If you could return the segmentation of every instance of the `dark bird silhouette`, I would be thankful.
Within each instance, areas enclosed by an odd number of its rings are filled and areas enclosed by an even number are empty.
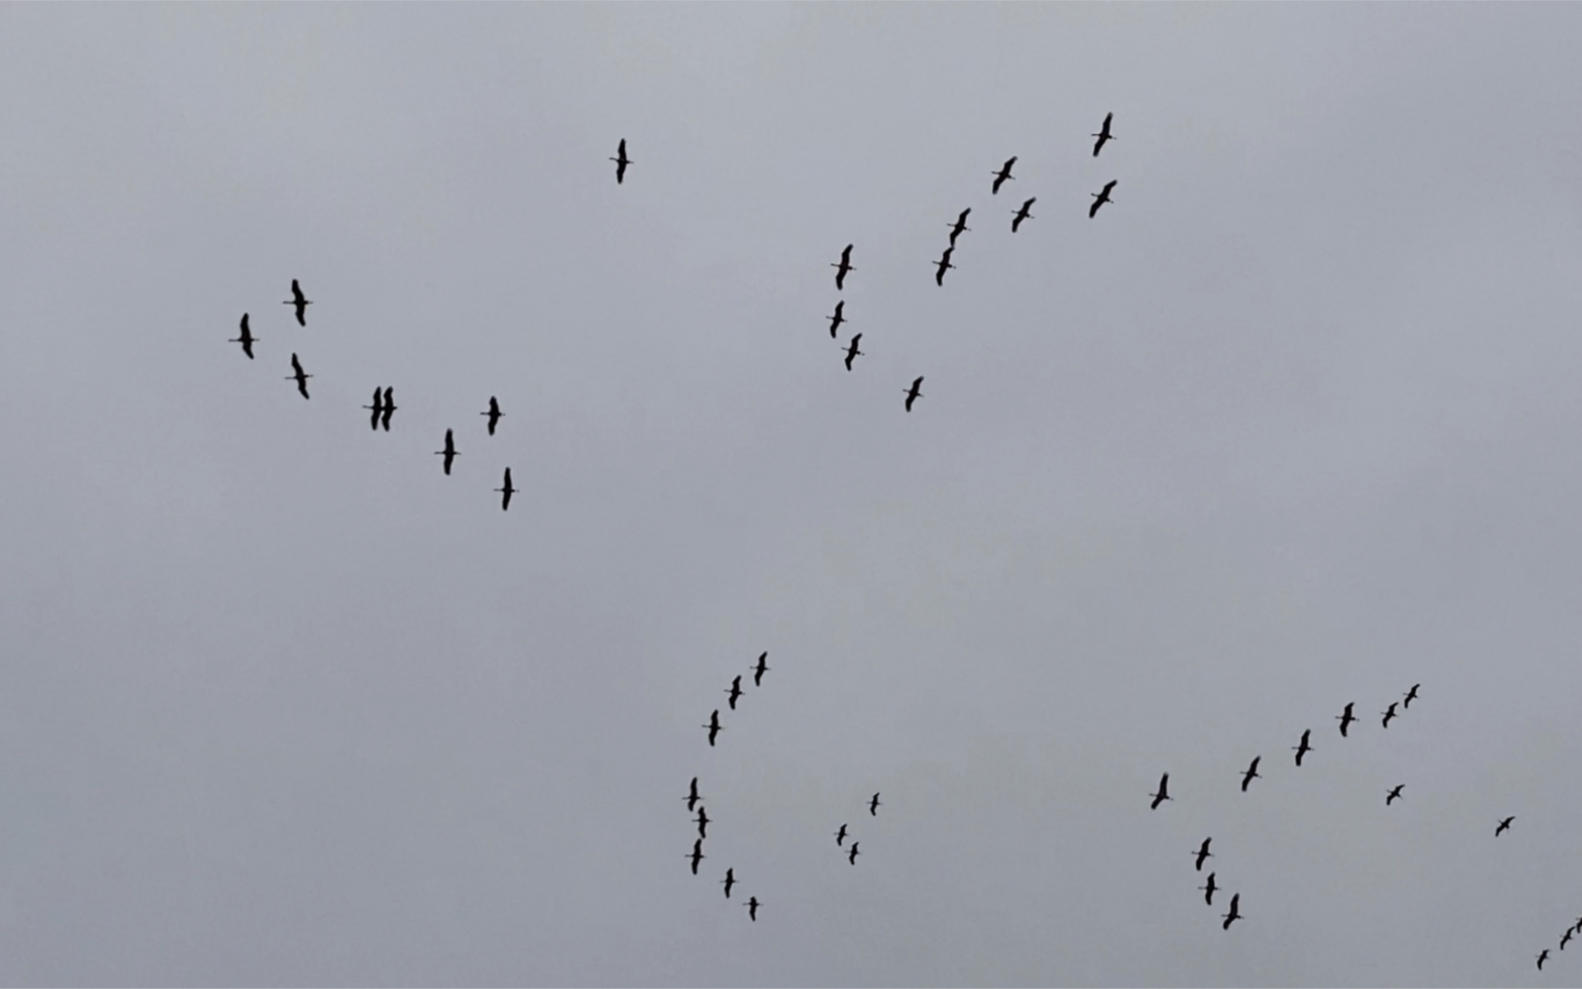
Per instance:
[[[720,882],[724,887],[724,894],[727,899],[730,897],[731,890],[736,883],[733,873],[733,868],[728,868],[725,878]]]
[[[742,675],[738,675],[733,679],[731,687],[726,689],[728,696],[729,707],[734,710],[738,699],[742,694],[741,683]]]
[[[310,398],[307,387],[307,379],[313,376],[305,373],[297,356],[294,352],[291,356],[291,365],[295,373],[286,380],[295,380],[300,394],[306,399]]]
[[[848,244],[844,249],[839,263],[829,265],[837,268],[836,284],[838,292],[842,290],[844,279],[849,272],[856,270],[850,263],[850,257],[854,244]]]
[[[1090,205],[1089,215],[1090,219],[1094,217],[1103,204],[1114,201],[1110,198],[1110,194],[1118,180],[1110,180],[1103,188],[1100,193],[1094,194],[1089,194],[1096,200]]]
[[[1304,731],[1298,746],[1292,748],[1296,751],[1295,764],[1299,767],[1301,766],[1303,757],[1309,752],[1313,750],[1309,743],[1310,729]]]
[[[852,847],[849,851],[848,858],[850,864],[854,865],[859,853],[858,848],[860,843],[854,840]]]
[[[697,804],[702,798],[698,791],[698,776],[692,778],[688,795],[682,799],[687,803],[687,808],[689,812],[695,810]]]
[[[754,676],[754,682],[755,686],[761,686],[762,675],[770,669],[766,664],[767,650],[760,655],[756,665],[752,669]]]
[[[1390,721],[1397,716],[1396,707],[1397,709],[1397,702],[1392,702],[1388,707],[1386,711],[1382,713],[1382,727],[1387,728]]]
[[[909,413],[915,400],[923,395],[920,390],[921,383],[924,379],[922,375],[915,379],[910,388],[905,390],[906,392],[905,410]]]
[[[716,708],[712,713],[710,723],[702,726],[708,729],[708,742],[712,748],[715,744],[717,735],[722,729],[719,722],[718,711]]]
[[[1539,971],[1541,971],[1544,963],[1547,959],[1549,954],[1549,949],[1544,949],[1537,957],[1537,967]]]
[[[1210,837],[1204,839],[1200,847],[1195,854],[1195,871],[1200,871],[1204,863],[1208,857],[1213,857],[1209,849],[1212,838]]]
[[[513,494],[518,490],[512,486],[511,471],[509,467],[504,468],[504,480],[503,487],[499,489],[492,489],[498,493],[502,493],[502,511],[508,510],[509,504]]]
[[[1008,180],[1014,180],[1011,171],[1018,157],[1014,156],[1005,162],[1001,169],[997,173],[990,173],[996,176],[992,188],[992,194],[997,194],[1004,182]]]
[[[1495,835],[1497,837],[1509,829],[1514,820],[1514,816],[1508,816],[1497,823]],[[1582,925],[1582,918],[1579,918],[1579,925]]]
[[[830,322],[830,332],[832,340],[837,337],[837,331],[839,326],[846,321],[843,312],[844,300],[838,301],[832,316],[828,318]]]
[[[1020,208],[1014,215],[1011,227],[1013,233],[1017,232],[1021,223],[1026,219],[1033,218],[1030,209],[1033,203],[1036,202],[1036,196],[1025,201]]]
[[[454,445],[452,429],[446,429],[444,450],[434,452],[443,457],[442,465],[445,474],[450,476],[453,460],[459,454]]]
[[[844,839],[847,833],[847,824],[843,823],[834,835],[838,846],[843,845]]]
[[[1569,928],[1564,932],[1558,947],[1563,951],[1568,943],[1574,935],[1574,931]]]
[[[294,305],[295,315],[299,325],[305,327],[305,316],[306,306],[311,305],[311,300],[306,299],[299,285],[298,280],[292,279],[291,288],[293,298],[289,300],[284,300],[283,304]]]
[[[1153,798],[1150,809],[1156,809],[1163,801],[1174,799],[1168,795],[1168,781],[1169,773],[1165,772],[1162,776],[1156,793],[1150,794]]]
[[[393,400],[393,386],[389,386],[385,388],[383,398],[383,408],[381,414],[381,426],[387,433],[390,429],[390,424],[393,413],[397,408]]]
[[[1223,919],[1222,929],[1227,930],[1234,921],[1241,918],[1239,911],[1239,893],[1233,895],[1230,906],[1229,912],[1223,915]]]
[[[1260,774],[1256,771],[1261,760],[1261,755],[1253,759],[1243,776],[1241,783],[1241,788],[1242,792],[1246,792],[1251,781],[1256,778],[1261,778]]]
[[[699,839],[706,839],[706,831],[707,827],[710,822],[704,807],[699,807],[697,817],[692,820],[698,825]]]
[[[956,240],[960,233],[966,231],[970,231],[970,228],[966,226],[966,220],[971,211],[971,208],[966,208],[960,214],[954,224],[949,224],[952,228],[949,235],[950,241],[950,246],[955,246]]]
[[[858,333],[851,339],[844,361],[845,366],[848,372],[852,369],[852,365],[855,358],[864,354],[858,348],[862,334]]]
[[[1582,934],[1582,917],[1579,917],[1572,929],[1578,933],[1576,934]]]
[[[370,424],[371,430],[377,431],[381,414],[384,408],[382,392],[380,388],[376,386],[373,392],[372,405],[363,406],[362,408],[371,410]]]
[[[1409,708],[1411,702],[1418,697],[1418,691],[1421,685],[1419,683],[1412,686],[1405,696],[1402,705],[1403,710]]]
[[[1343,737],[1347,736],[1349,726],[1353,721],[1357,720],[1353,714],[1354,701],[1346,704],[1343,710],[1343,714],[1335,717],[1340,723],[1339,730]]]
[[[618,184],[622,184],[624,180],[624,175],[627,167],[632,161],[627,157],[626,146],[626,141],[624,138],[620,140],[618,147],[618,155],[608,159],[617,163],[617,168],[616,175]]]
[[[1101,127],[1101,132],[1089,135],[1098,138],[1093,148],[1093,156],[1097,157],[1103,145],[1108,141],[1114,139],[1111,129],[1111,124],[1113,116],[1113,112],[1109,112],[1106,116]]]
[[[937,268],[936,273],[936,285],[942,287],[942,281],[946,271],[955,267],[955,266],[949,262],[954,249],[953,245],[952,247],[947,247],[939,260],[936,264]]]
[[[500,410],[499,404],[495,396],[491,396],[489,403],[489,408],[485,411],[479,414],[487,417],[487,429],[490,436],[495,435],[497,424],[503,414]]]
[[[240,334],[238,338],[231,339],[226,342],[240,342],[243,350],[250,360],[254,358],[252,346],[256,339],[251,333],[249,325],[249,315],[244,313],[240,321]]]
[[[871,816],[876,816],[877,810],[880,805],[879,794],[877,791],[872,797],[869,806]]]
[[[695,840],[694,848],[691,854],[686,857],[691,859],[692,874],[697,876],[700,861],[706,857],[702,851],[703,838]]]
[[[1394,800],[1401,798],[1401,792],[1404,788],[1404,784],[1394,786],[1388,791],[1386,801],[1386,807],[1390,806]]]
[[[756,913],[760,903],[754,895],[749,900],[746,905],[749,913],[750,918],[754,923],[756,920]]]
[[[1216,873],[1212,872],[1208,877],[1205,885],[1197,888],[1205,893],[1205,903],[1212,906],[1212,898],[1218,887],[1216,884]]]

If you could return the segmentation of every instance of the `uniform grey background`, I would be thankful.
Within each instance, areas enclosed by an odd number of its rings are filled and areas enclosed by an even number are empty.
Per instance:
[[[1582,949],[1532,962],[1582,910],[1577,698],[1582,588],[1578,266],[1582,261],[1581,11],[1572,6],[11,6],[0,10],[0,463],[0,980],[8,984],[1575,984]],[[837,298],[829,263],[855,242],[846,313],[866,352],[848,374],[824,323]],[[1189,855],[1206,834],[1246,919],[1225,933]],[[764,649],[772,668],[708,748],[700,724]],[[680,799],[696,774],[714,820],[699,878],[685,865],[694,830]],[[360,407],[377,384],[396,388],[393,432],[371,435]],[[943,289],[931,277],[950,219],[973,207]],[[280,303],[295,276],[315,303],[302,330]],[[1422,700],[1384,732],[1377,713],[1420,680]],[[254,362],[227,341],[245,310],[259,339]],[[284,379],[294,350],[313,377],[309,403]],[[451,478],[432,455],[450,426],[462,453]],[[851,868],[829,835],[845,820],[863,847]],[[522,490],[506,514],[491,491],[507,464]],[[508,414],[491,440],[477,414],[494,393]],[[1093,160],[1090,135],[1110,110],[1117,139]],[[624,136],[634,163],[618,188],[608,159]],[[1150,814],[1147,796],[1167,769],[1176,800]],[[1332,719],[1349,700],[1365,720],[1343,741]],[[1090,222],[1087,196],[1112,178],[1115,201]],[[1016,181],[990,197],[990,173],[1014,153]],[[1266,778],[1241,795],[1236,775],[1259,753]],[[1317,750],[1299,771],[1288,750],[1307,727]],[[1035,218],[1011,235],[1010,212],[1030,195]],[[921,373],[925,396],[907,416],[901,391]]]

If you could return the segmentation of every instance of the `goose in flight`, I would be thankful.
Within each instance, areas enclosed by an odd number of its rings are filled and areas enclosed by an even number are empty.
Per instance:
[[[1239,893],[1233,895],[1228,913],[1223,915],[1223,919],[1222,930],[1228,930],[1234,921],[1241,918],[1239,911]]]
[[[760,655],[756,665],[752,669],[754,676],[754,686],[761,686],[762,675],[770,669],[766,664],[767,650]]]
[[[702,851],[703,838],[695,840],[693,852],[686,858],[691,858],[691,867],[693,875],[697,875],[700,861],[706,857]]]
[[[1174,799],[1168,795],[1168,781],[1169,773],[1165,772],[1162,776],[1158,786],[1158,790],[1155,794],[1150,794],[1153,798],[1150,809],[1156,809],[1163,801]]]
[[[872,797],[869,805],[870,815],[876,817],[877,810],[880,805],[879,795],[880,795],[877,791]]]
[[[950,224],[951,228],[950,235],[950,246],[954,247],[958,236],[962,232],[971,230],[966,225],[966,220],[971,211],[971,208],[966,208],[960,213],[954,224]]]
[[[491,396],[488,409],[480,414],[487,417],[487,427],[488,435],[493,436],[495,433],[498,421],[504,416],[500,409],[496,396]]]
[[[627,167],[632,161],[627,157],[626,146],[626,141],[624,138],[620,140],[618,147],[618,155],[608,159],[617,163],[617,169],[616,174],[618,185],[623,183],[624,179],[624,175]]]
[[[1090,135],[1098,139],[1095,143],[1093,149],[1093,156],[1097,157],[1101,149],[1106,142],[1114,139],[1111,129],[1111,124],[1113,116],[1113,112],[1109,112],[1106,116],[1101,127],[1101,131]]]
[[[846,321],[843,315],[844,300],[839,300],[835,308],[833,315],[828,318],[830,322],[830,332],[832,340],[837,337],[837,331],[839,326]]]
[[[1342,736],[1347,736],[1349,726],[1353,721],[1357,720],[1353,714],[1354,701],[1346,704],[1343,710],[1343,714],[1335,717],[1340,723],[1339,729]]]
[[[251,333],[249,325],[249,315],[244,313],[240,321],[240,334],[238,338],[231,339],[226,342],[238,342],[242,344],[242,348],[248,359],[254,359],[252,345],[256,339]]]
[[[731,890],[736,882],[733,873],[733,868],[728,868],[725,878],[720,882],[724,887],[724,894],[727,899],[730,898]]]
[[[731,687],[724,690],[728,695],[728,701],[730,709],[735,710],[738,698],[742,695],[741,683],[742,675],[738,675],[733,679]]]
[[[906,393],[905,409],[908,414],[912,409],[912,406],[916,399],[923,396],[919,389],[924,378],[923,376],[919,376],[914,381],[909,389],[905,389]]]
[[[1110,193],[1117,183],[1117,180],[1110,180],[1102,189],[1100,193],[1090,194],[1095,200],[1090,207],[1089,215],[1090,219],[1094,217],[1103,204],[1114,201],[1110,198]]]
[[[384,408],[384,403],[381,389],[377,385],[373,392],[372,405],[362,407],[371,411],[370,422],[371,430],[377,431],[379,427],[380,416]]]
[[[283,301],[283,304],[294,305],[295,315],[299,325],[305,327],[305,315],[306,307],[312,304],[311,300],[306,299],[297,279],[293,279],[291,285],[292,299]]]
[[[857,333],[851,340],[844,361],[845,366],[848,372],[852,369],[852,365],[856,356],[862,356],[864,352],[861,352],[858,348],[860,340],[863,334]]]
[[[1418,697],[1418,691],[1421,685],[1419,683],[1412,686],[1405,696],[1402,705],[1403,710],[1409,708],[1411,702]]]
[[[1509,829],[1514,819],[1514,815],[1500,820],[1497,824],[1495,835],[1497,837],[1504,832]],[[1582,925],[1582,919],[1579,919],[1579,925]]]
[[[1251,781],[1256,778],[1262,778],[1257,771],[1261,756],[1254,758],[1248,768],[1243,775],[1241,783],[1241,788],[1242,792],[1246,792]]]
[[[1313,750],[1309,743],[1310,729],[1303,731],[1299,745],[1292,748],[1296,751],[1295,764],[1299,767],[1301,766],[1303,757],[1309,752]]]
[[[1382,713],[1382,726],[1387,729],[1389,722],[1394,718],[1398,716],[1396,710],[1397,706],[1397,702],[1392,702],[1388,707],[1386,711]]]
[[[850,258],[854,245],[849,243],[842,252],[840,263],[829,265],[837,268],[836,283],[838,291],[843,291],[843,283],[846,275],[855,269],[850,262]]]
[[[1404,784],[1394,786],[1388,791],[1386,801],[1386,807],[1390,806],[1394,800],[1401,798],[1401,792],[1404,788]]]
[[[746,905],[748,909],[750,920],[755,922],[757,909],[761,905],[754,895],[749,900]]]
[[[711,747],[715,746],[717,735],[722,729],[719,722],[718,709],[715,709],[712,714],[710,723],[701,726],[708,729],[708,741]]]
[[[834,835],[838,846],[842,845],[847,834],[847,824],[843,823]]]
[[[954,246],[946,248],[942,256],[936,263],[936,285],[942,287],[942,281],[946,271],[956,267],[949,262],[954,249]]]
[[[516,489],[512,486],[511,471],[507,466],[504,470],[504,483],[502,488],[498,489],[493,489],[495,492],[502,493],[502,511],[508,510],[509,504],[513,494],[520,489]]]
[[[1036,196],[1026,200],[1019,209],[1015,213],[1011,227],[1013,233],[1017,232],[1021,223],[1026,219],[1033,218],[1030,212],[1030,208],[1036,200]]]
[[[698,802],[702,799],[698,789],[698,777],[694,776],[691,781],[689,793],[686,797],[682,798],[687,804],[687,808],[689,812],[695,810]]]
[[[1208,877],[1205,885],[1197,888],[1205,893],[1205,903],[1212,906],[1212,899],[1214,894],[1218,888],[1216,884],[1216,873],[1212,872]]]
[[[297,355],[294,352],[291,356],[291,363],[294,373],[287,380],[295,380],[299,391],[304,399],[308,399],[307,379],[313,376],[305,373]]]
[[[1209,849],[1212,838],[1210,837],[1204,839],[1200,847],[1195,853],[1195,871],[1201,871],[1203,865],[1207,858],[1213,856]]]
[[[1012,168],[1017,159],[1017,156],[1013,156],[1007,160],[999,171],[991,174],[995,175],[995,180],[993,184],[991,194],[997,194],[1004,182],[1008,180],[1014,180],[1014,176],[1011,175]]]
[[[453,432],[450,428],[446,430],[444,448],[440,451],[435,451],[435,455],[440,455],[444,458],[442,464],[444,472],[447,476],[451,474],[453,459],[460,454],[455,448],[453,438]]]

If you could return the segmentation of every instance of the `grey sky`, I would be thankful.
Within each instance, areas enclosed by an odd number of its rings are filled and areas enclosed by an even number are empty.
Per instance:
[[[1576,984],[1575,950],[1532,963],[1582,911],[1576,703],[1582,619],[1582,335],[1582,77],[1577,6],[846,5],[94,6],[0,7],[0,364],[0,548],[0,982],[7,984],[1336,984]],[[1189,856],[1205,835],[1246,919],[1222,932]],[[764,649],[772,668],[708,748],[700,725]],[[680,799],[696,774],[713,820],[700,877],[683,860],[695,833]],[[377,384],[396,388],[392,432],[371,435],[360,407]],[[973,208],[942,289],[931,276],[951,219]],[[1385,732],[1377,714],[1419,680],[1423,698]],[[303,330],[281,304],[295,276],[314,302]],[[857,270],[838,295],[828,265],[850,241]],[[259,339],[251,362],[228,339],[245,310]],[[309,403],[285,380],[292,351],[313,375]],[[432,455],[449,427],[462,454],[449,478]],[[864,854],[849,867],[830,835],[845,820]],[[1117,139],[1094,160],[1089,135],[1111,110]],[[492,492],[508,464],[521,491],[506,514]],[[624,137],[634,163],[618,188],[608,158]],[[493,394],[508,416],[490,439],[478,414]],[[1176,800],[1151,813],[1147,796],[1166,769]],[[1332,718],[1351,700],[1364,720],[1344,741]],[[1113,178],[1115,202],[1088,220],[1089,195]],[[991,197],[991,172],[1014,154],[1016,180]],[[1265,777],[1240,794],[1236,775],[1259,753]],[[1317,751],[1299,771],[1289,753],[1306,727]],[[825,320],[841,297],[850,324],[831,342]],[[1012,236],[1010,213],[1032,195],[1034,217]],[[919,374],[925,397],[906,415],[901,392]],[[850,332],[867,355],[840,366]]]

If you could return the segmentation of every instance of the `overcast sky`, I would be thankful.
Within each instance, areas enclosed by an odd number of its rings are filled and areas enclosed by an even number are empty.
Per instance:
[[[1553,950],[1581,909],[1582,469],[1582,9],[1572,5],[612,5],[6,5],[0,23],[0,983],[35,985],[869,984],[1576,985],[1582,952]],[[698,877],[684,860],[697,832],[681,799],[695,774],[712,820]],[[371,433],[363,409],[376,385],[395,388],[392,431]],[[730,711],[723,691],[767,649],[770,672]],[[951,220],[972,208],[942,288],[932,278]],[[313,302],[303,329],[281,303],[296,277]],[[1385,731],[1378,715],[1417,681],[1421,698]],[[461,455],[449,477],[433,455],[450,427]],[[850,242],[856,269],[837,293],[830,265]],[[258,341],[251,362],[231,339],[245,311]],[[312,375],[308,402],[287,379],[292,352]],[[1090,136],[1110,111],[1116,139],[1095,159]],[[506,513],[494,492],[507,465],[520,491]],[[851,866],[832,834],[844,822],[862,846]],[[491,438],[479,414],[494,394],[507,415]],[[623,137],[633,162],[619,187],[609,160]],[[1334,719],[1350,701],[1363,720],[1342,740]],[[1113,202],[1088,219],[1089,195],[1113,179]],[[992,196],[991,173],[1015,154],[1014,180]],[[1298,770],[1289,750],[1310,727],[1315,750]],[[1211,869],[1224,890],[1209,907],[1195,889]],[[1264,775],[1242,794],[1237,776],[1259,754]],[[1190,853],[1209,835],[1215,857],[1197,874]],[[711,749],[702,726],[717,707],[725,730]],[[1147,806],[1164,770],[1175,800]],[[1233,891],[1245,919],[1219,929]]]

